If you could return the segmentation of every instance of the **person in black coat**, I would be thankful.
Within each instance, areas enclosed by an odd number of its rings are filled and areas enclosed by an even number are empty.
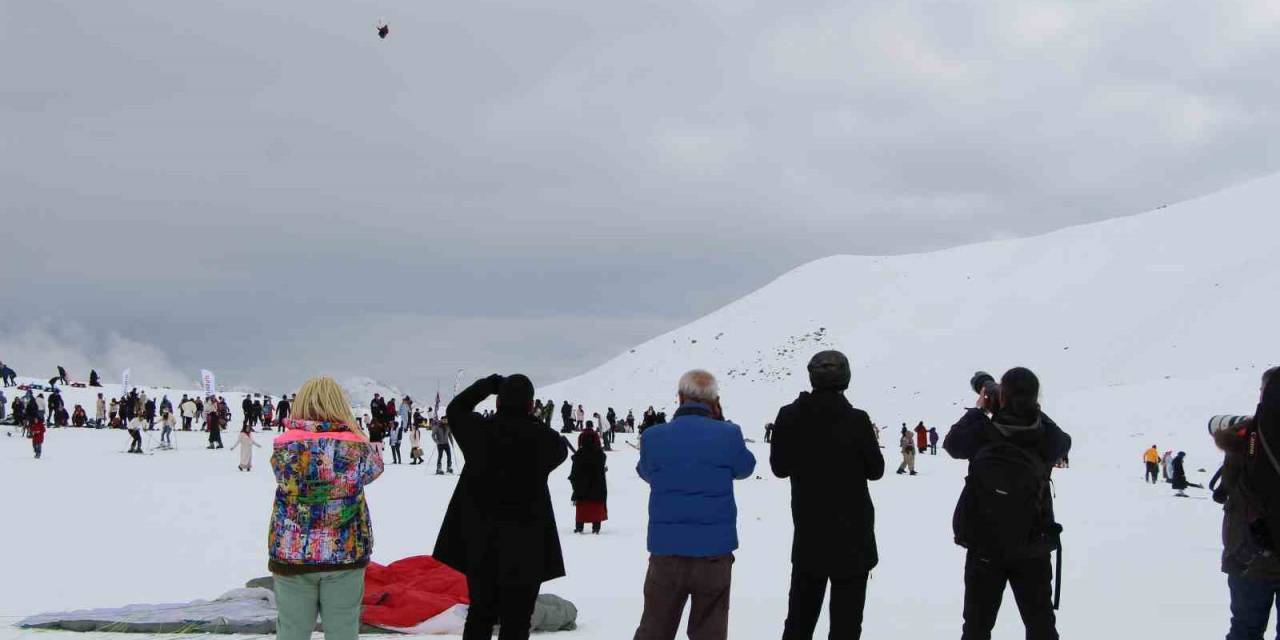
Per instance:
[[[1185,489],[1190,488],[1203,488],[1201,484],[1191,483],[1187,478],[1184,464],[1185,452],[1178,452],[1172,462],[1173,474],[1170,482],[1177,495],[1185,497]]]
[[[579,438],[578,450],[573,456],[569,479],[573,490],[571,497],[576,509],[575,533],[582,533],[586,523],[592,523],[592,534],[600,534],[601,523],[607,519],[607,498],[606,455],[600,439],[594,431],[589,430],[583,432]]]
[[[843,393],[851,379],[848,359],[838,351],[825,351],[815,355],[807,366],[813,391],[801,393],[797,400],[781,409],[772,428],[770,466],[778,478],[790,478],[794,529],[790,599],[782,640],[812,639],[827,587],[831,583],[830,639],[860,639],[869,572],[879,563],[874,528],[874,509],[867,483],[883,477],[885,464],[869,415],[851,405]]]
[[[571,433],[574,428],[574,424],[573,409],[569,402],[565,401],[561,408],[561,412],[563,423],[561,431],[563,433]]]
[[[473,383],[450,403],[446,413],[454,438],[466,459],[435,544],[433,557],[467,576],[471,602],[463,636],[464,640],[490,639],[494,625],[500,623],[502,640],[528,639],[534,606],[542,583],[565,575],[564,563],[548,486],[548,475],[567,458],[567,445],[561,436],[531,415],[535,391],[527,376],[492,376]],[[497,414],[484,418],[474,408],[491,395],[497,395]]]
[[[999,555],[970,548],[966,558],[962,640],[982,640],[990,638],[1007,584],[1013,589],[1025,627],[1027,640],[1058,640],[1053,606],[1051,553],[1058,546],[1056,530],[1044,533],[1039,540],[1019,549],[1003,549]],[[1046,473],[1069,453],[1072,439],[1043,413],[1038,402],[1040,383],[1034,373],[1023,367],[1007,371],[1000,381],[998,403],[991,417],[983,409],[969,409],[944,439],[943,448],[955,459],[971,460],[990,444],[1006,442],[1031,452],[1045,465]],[[973,522],[977,516],[966,511],[969,504],[963,492],[955,516],[955,523]],[[1056,527],[1050,494],[1044,497],[1047,523]],[[963,542],[957,529],[957,544]]]
[[[91,370],[89,378],[89,387],[101,387],[100,379],[98,374],[95,370]]]

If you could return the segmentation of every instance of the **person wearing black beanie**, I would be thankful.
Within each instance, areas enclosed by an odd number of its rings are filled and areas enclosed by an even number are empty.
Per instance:
[[[872,421],[866,412],[852,406],[844,393],[850,386],[851,373],[848,358],[838,351],[824,351],[814,355],[807,367],[812,390],[800,393],[796,401],[780,409],[774,424],[771,441],[770,464],[775,476],[790,480],[794,531],[791,559],[793,564],[788,610],[782,637],[786,640],[811,640],[830,583],[830,638],[851,639],[860,638],[869,573],[879,563],[874,528],[875,513],[867,482],[882,479],[885,465]]]

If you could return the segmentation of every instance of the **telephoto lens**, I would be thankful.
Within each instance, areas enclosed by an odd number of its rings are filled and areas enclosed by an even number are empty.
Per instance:
[[[1252,418],[1252,416],[1224,415],[1219,415],[1210,419],[1208,425],[1208,431],[1211,436],[1215,434],[1223,431],[1235,429],[1240,424]]]
[[[977,371],[970,380],[970,386],[974,393],[980,394],[991,385],[995,385],[995,380],[992,375],[984,371]]]

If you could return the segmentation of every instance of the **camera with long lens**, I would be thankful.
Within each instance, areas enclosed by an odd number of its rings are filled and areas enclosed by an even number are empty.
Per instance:
[[[990,413],[994,413],[998,409],[1000,386],[992,375],[984,371],[977,371],[970,381],[970,387],[979,397],[978,408]]]

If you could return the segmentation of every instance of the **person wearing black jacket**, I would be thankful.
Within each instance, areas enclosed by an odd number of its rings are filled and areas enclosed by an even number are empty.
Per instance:
[[[962,640],[990,640],[1006,584],[1012,588],[1025,626],[1027,640],[1058,640],[1053,606],[1051,552],[1057,548],[1058,529],[1053,515],[1052,497],[1045,489],[1043,519],[1055,530],[1042,532],[1038,539],[1020,548],[981,551],[962,538],[957,525],[957,543],[969,547],[966,560]],[[1034,373],[1024,368],[1015,368],[1005,373],[1000,383],[998,407],[990,418],[982,409],[971,409],[951,428],[942,446],[953,458],[972,461],[984,448],[1000,443],[1012,444],[1032,454],[1045,465],[1046,474],[1069,453],[1072,439],[1041,411],[1038,399],[1040,384]],[[956,511],[955,523],[975,522],[978,516],[969,512],[966,487]]]
[[[1210,485],[1213,490],[1213,499],[1224,507],[1222,532],[1223,546],[1221,569],[1228,577],[1231,619],[1227,639],[1262,639],[1270,623],[1270,613],[1280,599],[1280,557],[1267,547],[1265,537],[1258,535],[1259,523],[1265,516],[1258,489],[1249,480],[1250,469],[1249,440],[1266,421],[1268,412],[1273,420],[1280,415],[1280,366],[1268,370],[1263,377],[1263,395],[1255,416],[1241,424],[1211,432],[1215,443],[1224,453],[1223,466]],[[1270,466],[1269,460],[1263,459],[1262,464]]]
[[[47,407],[47,415],[44,419],[46,423],[56,424],[54,421],[54,417],[58,411],[64,408],[64,402],[62,397],[56,388],[55,388],[48,398]]]
[[[572,499],[576,508],[575,533],[583,533],[587,522],[592,524],[592,534],[599,534],[601,530],[601,523],[607,519],[607,498],[606,455],[600,439],[594,431],[583,431],[578,440],[578,450],[572,457],[572,464],[569,478],[572,488]]]
[[[807,365],[813,391],[801,393],[797,400],[781,409],[773,425],[770,458],[771,471],[779,478],[790,478],[794,529],[791,582],[788,611],[782,640],[807,640],[812,639],[829,581],[831,586],[830,639],[860,639],[869,572],[879,563],[874,528],[875,514],[867,483],[883,478],[885,464],[869,415],[851,405],[845,396],[851,377],[848,359],[837,350],[817,353]]]
[[[566,400],[563,404],[560,410],[563,422],[561,433],[570,433],[573,431],[574,423],[573,409],[569,402]]]
[[[277,420],[277,427],[279,431],[285,431],[284,421],[291,416],[291,403],[288,394],[282,395],[281,400],[276,404]]]
[[[101,387],[100,379],[98,374],[95,370],[91,370],[89,378],[89,387]]]
[[[243,426],[250,426],[251,424],[253,407],[252,400],[249,395],[245,395],[242,401]]]
[[[466,460],[447,510],[434,549],[434,558],[466,575],[471,601],[463,636],[464,640],[489,639],[495,624],[501,624],[500,640],[528,639],[534,606],[542,583],[565,575],[564,563],[548,486],[548,475],[567,458],[567,445],[563,438],[533,416],[534,387],[525,375],[492,376],[474,383],[451,401],[446,414],[454,437]],[[497,395],[497,412],[488,419],[476,412],[476,406],[492,395]]]

